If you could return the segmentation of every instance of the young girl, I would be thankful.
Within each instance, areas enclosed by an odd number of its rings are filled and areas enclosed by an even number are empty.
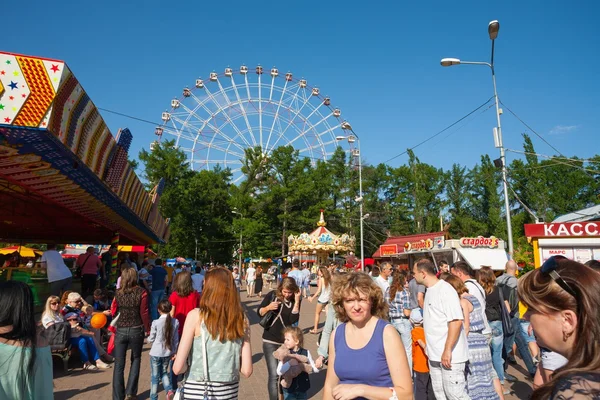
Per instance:
[[[301,330],[297,327],[288,327],[283,330],[284,336],[284,344],[291,354],[298,354],[307,357],[310,364],[315,372],[319,371],[316,367],[309,351],[303,348],[303,335]],[[293,379],[288,388],[283,387],[284,400],[303,400],[307,399],[307,392],[310,388],[310,382],[308,373],[302,372]],[[289,369],[289,365],[280,361],[277,368],[278,375],[282,375]]]
[[[158,310],[160,317],[152,323],[150,335],[147,339],[147,343],[152,343],[152,347],[150,351],[151,375],[151,380],[150,399],[154,400],[158,400],[158,387],[159,381],[162,381],[163,387],[167,394],[167,400],[171,400],[174,395],[174,389],[176,389],[172,383],[168,370],[169,364],[176,354],[179,341],[179,336],[178,332],[179,322],[177,319],[171,317],[170,313],[172,306],[168,299],[164,299],[158,303]]]

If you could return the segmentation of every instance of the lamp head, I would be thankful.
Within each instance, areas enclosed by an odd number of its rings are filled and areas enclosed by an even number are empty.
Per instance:
[[[495,40],[497,38],[499,30],[499,22],[498,20],[494,20],[490,22],[488,26],[488,33],[491,40]]]
[[[453,66],[454,65],[458,65],[461,63],[459,58],[443,58],[440,63],[443,67]]]

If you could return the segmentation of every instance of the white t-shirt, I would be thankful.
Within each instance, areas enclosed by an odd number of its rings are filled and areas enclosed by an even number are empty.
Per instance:
[[[196,273],[191,276],[191,278],[193,283],[193,287],[198,293],[202,293],[203,287],[204,277],[201,273]]]
[[[483,319],[485,327],[481,334],[491,334],[492,331],[486,316],[485,312],[486,306],[486,302],[485,291],[479,283],[473,279],[470,279],[464,282],[470,294],[477,298],[482,308],[483,314]]]
[[[448,322],[456,320],[462,321],[464,319],[459,297],[455,289],[447,282],[441,280],[434,285],[428,288],[425,294],[423,314],[424,327],[427,347],[426,348],[428,357],[431,361],[440,362],[448,335]],[[452,363],[459,363],[468,361],[468,346],[462,324],[460,334],[452,352]]]
[[[247,269],[246,274],[246,280],[249,281],[254,281],[256,278],[256,269],[253,267],[251,267]]]
[[[54,250],[48,250],[43,253],[41,260],[44,264],[47,269],[48,282],[50,283],[72,277],[72,273],[65,264],[61,255],[58,251]]]
[[[381,276],[376,277],[374,281],[381,289],[384,297],[389,287],[389,284],[387,280],[380,275]]]
[[[48,313],[44,313],[41,320],[43,327],[46,328],[52,324],[54,324],[64,322],[64,318],[62,317],[60,313],[58,313],[54,315],[52,315]]]

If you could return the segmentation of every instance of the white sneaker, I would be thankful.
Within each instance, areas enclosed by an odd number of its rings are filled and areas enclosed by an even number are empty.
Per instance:
[[[97,360],[96,361],[96,367],[99,368],[103,369],[107,369],[111,367],[110,365],[103,362],[103,361],[99,359]]]
[[[90,363],[91,362],[86,362],[85,364],[84,362],[83,369],[86,370],[96,370],[99,368],[95,365]]]

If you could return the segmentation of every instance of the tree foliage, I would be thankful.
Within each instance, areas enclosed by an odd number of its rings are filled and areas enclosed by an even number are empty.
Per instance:
[[[278,148],[266,155],[260,147],[246,149],[242,169],[245,179],[238,185],[233,184],[228,170],[190,171],[184,153],[174,147],[174,142],[167,140],[149,152],[142,150],[140,157],[148,184],[152,188],[162,177],[167,182],[160,206],[164,216],[171,218],[171,239],[161,250],[162,256],[194,256],[198,248],[198,259],[228,262],[235,259],[241,233],[244,257],[273,257],[287,254],[287,236],[315,230],[320,210],[324,208],[329,229],[337,233],[350,233],[357,237],[357,255],[360,232],[359,193],[359,172],[355,158],[339,148],[328,161],[316,161],[300,157],[299,152],[290,146]],[[382,165],[362,165],[363,196],[364,226],[365,257],[371,255],[388,236],[447,230],[451,237],[482,235],[506,238],[506,229],[501,172],[488,155],[483,155],[479,163],[471,168],[455,164],[447,171],[422,162],[410,149],[407,164],[396,167]],[[585,160],[556,157],[539,159],[529,136],[523,135],[524,157],[513,160],[507,167],[513,234],[516,248],[515,255],[522,258],[530,258],[531,251],[523,235],[523,224],[534,222],[533,214],[545,221],[550,221],[557,216],[598,203],[600,191],[600,156]]]

